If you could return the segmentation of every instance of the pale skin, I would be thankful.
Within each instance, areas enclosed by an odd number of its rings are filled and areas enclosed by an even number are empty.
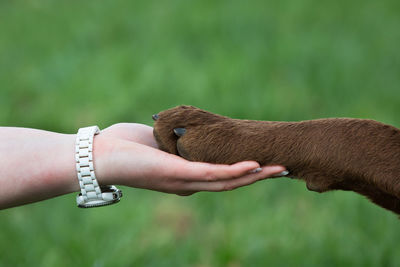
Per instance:
[[[264,166],[260,169],[259,163],[252,161],[241,162],[231,165],[221,165],[188,161],[180,157],[159,150],[153,136],[153,128],[142,124],[128,123],[123,123],[110,126],[94,138],[93,154],[96,177],[100,185],[122,185],[187,196],[200,191],[224,191],[251,184],[259,180],[276,176],[286,169],[282,166]],[[51,198],[80,190],[76,174],[75,163],[75,143],[76,135],[51,132],[26,128],[0,127],[0,209],[8,208]]]

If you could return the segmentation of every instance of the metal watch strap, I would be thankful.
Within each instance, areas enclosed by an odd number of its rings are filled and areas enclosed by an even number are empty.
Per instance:
[[[95,135],[100,133],[100,129],[96,126],[92,126],[79,129],[76,140],[75,149],[75,155],[77,175],[81,191],[76,198],[78,207],[85,208],[103,206],[113,204],[118,202],[122,196],[122,192],[114,186],[99,186],[95,175],[93,161],[93,140]]]

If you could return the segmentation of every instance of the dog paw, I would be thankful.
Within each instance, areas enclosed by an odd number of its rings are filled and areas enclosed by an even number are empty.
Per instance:
[[[153,133],[156,141],[160,149],[164,151],[178,155],[189,160],[202,161],[211,160],[207,156],[212,149],[212,147],[216,145],[215,141],[218,134],[215,130],[215,124],[226,120],[226,117],[214,114],[197,108],[192,106],[180,106],[166,110],[152,116],[154,123],[154,128]]]
[[[183,156],[178,150],[178,140],[184,136],[187,132],[188,128],[191,129],[195,126],[202,125],[204,124],[206,120],[201,118],[204,116],[200,116],[203,110],[190,106],[177,106],[179,107],[172,108],[153,115],[152,117],[154,121],[153,134],[156,141],[160,149],[169,153]],[[180,149],[183,153],[184,148],[180,145]]]

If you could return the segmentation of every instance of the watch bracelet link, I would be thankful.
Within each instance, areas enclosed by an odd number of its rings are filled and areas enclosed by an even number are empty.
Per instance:
[[[113,186],[100,186],[96,178],[93,163],[93,140],[95,135],[100,133],[100,129],[96,126],[89,127],[81,128],[78,131],[75,146],[75,156],[77,176],[81,190],[76,199],[78,207],[85,208],[96,207],[114,204],[118,202],[122,196],[122,191]]]

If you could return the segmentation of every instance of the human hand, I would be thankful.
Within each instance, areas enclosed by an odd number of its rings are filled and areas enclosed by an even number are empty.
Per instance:
[[[167,153],[157,149],[157,144],[153,137],[153,128],[145,125],[132,123],[115,124],[104,130],[95,138],[94,151],[96,174],[97,178],[101,184],[118,184],[176,194],[181,195],[189,195],[201,191],[224,191],[251,184],[259,180],[278,175],[286,169],[281,166],[267,166],[261,167],[256,161],[245,161],[231,165],[213,164],[198,162],[192,162],[175,155]]]

